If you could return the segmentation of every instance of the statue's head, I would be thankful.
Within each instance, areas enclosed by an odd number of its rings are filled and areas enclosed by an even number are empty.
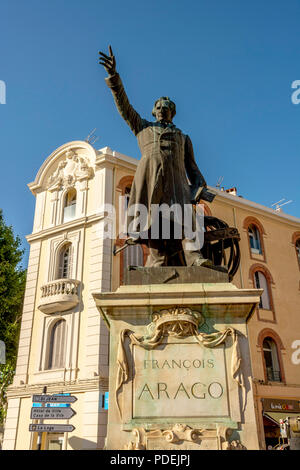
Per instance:
[[[172,120],[176,113],[176,106],[174,102],[169,99],[169,97],[160,97],[155,103],[152,111],[152,115],[156,118],[157,121],[163,121],[172,122]]]

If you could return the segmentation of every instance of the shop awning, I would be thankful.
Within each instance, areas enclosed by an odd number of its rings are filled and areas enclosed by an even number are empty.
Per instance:
[[[275,424],[277,424],[279,427],[280,421],[280,420],[285,419],[289,417],[293,417],[293,418],[299,415],[299,413],[290,413],[282,411],[283,412],[263,412],[263,416],[267,418]]]

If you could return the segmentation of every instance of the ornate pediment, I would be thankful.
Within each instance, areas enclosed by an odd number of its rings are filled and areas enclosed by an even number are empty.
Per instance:
[[[62,188],[66,188],[66,189],[74,187],[75,183],[79,181],[90,179],[93,175],[93,169],[90,165],[88,157],[76,154],[76,152],[72,150],[68,150],[65,155],[65,158],[59,164],[57,168],[52,175],[48,178],[48,189],[51,191],[57,190]]]

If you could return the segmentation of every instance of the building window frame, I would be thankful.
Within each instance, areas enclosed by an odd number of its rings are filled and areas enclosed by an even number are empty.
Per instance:
[[[262,273],[266,281],[267,289],[267,293],[269,305],[269,308],[266,309],[259,304],[257,307],[257,312],[258,320],[267,321],[274,323],[276,323],[276,319],[274,303],[272,291],[272,288],[275,284],[271,274],[269,270],[263,265],[256,263],[250,267],[249,278],[252,282],[253,288],[257,288],[256,281],[256,273]],[[272,312],[272,320],[262,319],[259,313],[260,310],[266,310]]]
[[[68,330],[67,331],[68,326],[66,320],[60,316],[57,316],[54,320],[50,322],[48,326],[46,346],[46,351],[43,370],[46,371],[51,371],[61,369],[66,369],[67,346]],[[59,364],[53,363],[53,356],[54,352],[53,347],[55,346],[53,337],[55,334],[59,325],[63,325],[62,330],[62,337],[58,339],[60,340],[59,348],[61,348],[63,343],[63,357]]]
[[[76,375],[75,371],[77,358],[77,350],[79,327],[79,313],[72,310],[63,313],[61,312],[54,313],[50,315],[46,314],[43,314],[42,325],[42,332],[39,339],[39,348],[40,353],[37,359],[36,369],[34,373],[38,382],[46,380],[46,381],[59,379],[60,381],[64,381],[68,375],[68,377]],[[48,369],[50,337],[54,323],[62,319],[66,322],[65,327],[65,365],[63,368],[55,369]]]
[[[259,289],[263,289],[264,291],[260,297],[259,308],[266,310],[271,310],[271,304],[270,299],[269,286],[268,281],[264,273],[260,270],[256,270],[255,272],[254,270],[254,280],[255,288]]]
[[[71,252],[70,261],[69,278],[72,279],[81,280],[81,270],[80,268],[83,256],[83,245],[80,241],[82,237],[81,233],[82,230],[71,232],[66,232],[59,236],[49,241],[48,248],[48,257],[49,261],[48,272],[44,283],[59,279],[58,275],[59,271],[59,261],[60,253],[63,249],[66,244],[71,244]]]
[[[74,186],[65,190],[62,195],[62,204],[61,223],[64,224],[69,222],[75,219],[77,215],[77,191]]]
[[[281,339],[277,333],[273,330],[269,328],[265,328],[259,333],[258,337],[257,346],[261,349],[263,369],[264,373],[264,379],[265,383],[275,382],[278,383],[286,383],[284,368],[283,363],[282,353],[285,349]],[[280,377],[280,380],[270,380],[270,374],[267,369],[265,357],[264,343],[266,339],[271,339],[273,342],[277,357],[278,364]]]
[[[244,220],[243,227],[247,234],[249,252],[250,258],[257,261],[258,260],[266,263],[266,254],[264,242],[264,237],[267,236],[263,226],[259,220],[253,216],[249,216]],[[260,249],[250,246],[253,244],[249,230],[251,230],[254,232],[253,237],[256,241],[259,240],[258,245]]]
[[[56,254],[55,267],[56,279],[72,279],[72,271],[73,247],[71,242],[67,241],[62,244],[58,249]]]
[[[251,223],[248,227],[248,234],[250,246],[251,253],[260,255],[262,254],[261,239],[259,230],[256,225],[252,224]]]

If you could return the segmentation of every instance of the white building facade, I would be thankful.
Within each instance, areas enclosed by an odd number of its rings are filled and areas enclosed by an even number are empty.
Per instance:
[[[41,393],[46,385],[48,394],[70,393],[78,399],[72,406],[76,414],[69,423],[76,427],[72,433],[43,435],[42,448],[79,449],[103,449],[106,432],[107,412],[104,408],[104,394],[108,389],[108,329],[101,319],[91,294],[94,291],[111,291],[112,239],[102,237],[105,224],[104,204],[114,204],[116,177],[123,175],[122,169],[126,166],[126,174],[136,166],[136,160],[120,155],[108,148],[97,151],[86,142],[77,141],[65,144],[50,155],[38,171],[35,181],[28,186],[36,198],[36,207],[32,234],[27,237],[30,247],[27,278],[16,371],[13,384],[8,389],[8,409],[4,435],[3,450],[36,449],[37,433],[29,432],[29,424],[38,422],[30,419],[33,395]]]

